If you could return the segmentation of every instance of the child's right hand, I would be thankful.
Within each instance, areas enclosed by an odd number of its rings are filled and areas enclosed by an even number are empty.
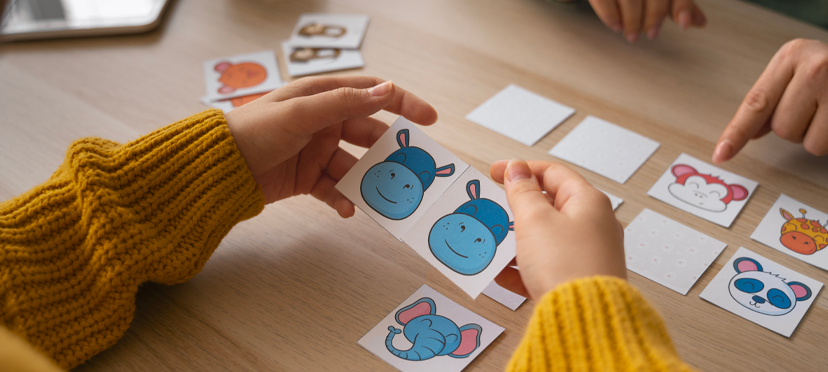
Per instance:
[[[504,183],[509,204],[515,219],[514,226],[517,248],[516,262],[520,271],[507,267],[495,278],[498,284],[518,294],[538,299],[558,285],[571,280],[598,275],[615,276],[626,280],[626,267],[624,258],[623,229],[614,214],[608,197],[588,183],[581,175],[561,164],[545,161],[534,161],[512,160],[495,162],[489,171],[496,182]]]

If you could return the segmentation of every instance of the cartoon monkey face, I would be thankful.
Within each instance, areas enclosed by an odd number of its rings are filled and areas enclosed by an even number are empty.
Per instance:
[[[229,94],[238,89],[251,87],[260,84],[266,80],[267,76],[267,71],[265,67],[257,63],[249,62],[244,62],[236,64],[232,64],[228,62],[223,62],[215,65],[215,70],[222,74],[218,81],[225,85],[218,89],[218,93]]]
[[[686,203],[707,211],[716,212],[721,212],[726,210],[728,204],[732,201],[738,201],[746,199],[748,195],[747,189],[741,185],[733,184],[728,184],[721,180],[710,175],[701,174],[689,165],[679,164],[672,168],[673,175],[677,177],[676,182],[669,185],[668,190],[674,197]]]

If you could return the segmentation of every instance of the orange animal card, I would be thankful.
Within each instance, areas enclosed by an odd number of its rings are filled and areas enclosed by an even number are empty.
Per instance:
[[[204,62],[204,70],[207,92],[206,101],[216,101],[254,95],[271,91],[283,85],[274,53],[273,51],[263,51],[215,59]]]
[[[828,214],[822,212],[811,206],[798,201],[782,193],[750,237],[755,240],[775,249],[825,270],[828,270],[828,242]],[[813,200],[810,202],[823,202],[823,200]]]

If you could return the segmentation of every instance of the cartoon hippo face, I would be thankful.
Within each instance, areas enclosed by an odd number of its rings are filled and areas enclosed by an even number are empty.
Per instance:
[[[225,85],[218,89],[218,92],[222,94],[230,94],[238,89],[251,87],[259,84],[265,81],[267,77],[267,72],[264,66],[257,63],[249,62],[245,62],[234,64],[227,62],[222,62],[215,65],[215,71],[222,73],[218,81]]]
[[[436,163],[428,153],[418,147],[409,147],[409,129],[402,129],[397,134],[397,141],[401,148],[393,153],[382,162],[371,167],[363,177],[360,187],[361,194],[366,204],[378,213],[387,218],[394,220],[402,220],[411,215],[421,203],[424,193],[433,182],[436,177],[448,177],[454,174],[454,163],[436,169]]]
[[[742,257],[735,260],[733,265],[738,274],[731,279],[729,286],[729,291],[733,299],[743,306],[757,313],[774,316],[784,315],[792,311],[798,301],[808,300],[811,296],[811,289],[804,284],[797,282],[787,282],[775,274],[764,272],[761,265],[751,258]]]
[[[668,190],[674,197],[686,203],[705,210],[713,212],[721,212],[726,210],[728,204],[732,201],[740,201],[746,199],[748,195],[747,189],[741,185],[733,184],[728,184],[714,176],[701,174],[689,165],[679,164],[672,168],[673,175],[677,177],[676,182],[669,185]]]
[[[412,304],[403,308],[396,313],[395,320],[404,327],[403,333],[407,340],[413,344],[409,350],[400,350],[393,346],[393,337],[402,332],[398,329],[389,325],[389,333],[386,338],[386,348],[394,355],[400,358],[412,361],[428,360],[436,356],[448,355],[455,358],[466,358],[480,346],[480,336],[482,332],[482,327],[473,323],[458,327],[452,320],[436,314],[436,306],[432,298],[424,297]]]
[[[491,262],[496,252],[497,247],[503,240],[512,227],[506,212],[500,205],[488,199],[479,199],[480,187],[479,180],[468,181],[466,188],[471,200],[463,204],[453,213],[440,218],[433,226],[429,234],[428,242],[431,251],[439,261],[454,271],[464,275],[474,275],[483,271]]]

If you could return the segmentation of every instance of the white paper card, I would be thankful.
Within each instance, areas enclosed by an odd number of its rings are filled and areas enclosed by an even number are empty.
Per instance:
[[[500,303],[513,311],[517,309],[526,299],[526,298],[511,291],[499,285],[494,280],[481,292],[485,295]]]
[[[503,332],[503,328],[457,304],[426,285],[423,285],[359,340],[358,344],[400,371],[436,371],[457,372],[461,371]]]
[[[469,166],[422,132],[417,126],[401,116],[395,122],[336,185],[337,189],[369,216],[400,240],[409,229]]]
[[[226,113],[232,110],[250,102],[263,96],[270,92],[264,92],[245,96],[243,96],[230,99],[226,99],[217,101],[210,101],[208,97],[201,97],[200,102],[208,106],[222,110]]]
[[[782,194],[773,205],[752,234],[751,238],[761,243],[820,268],[828,271],[828,250],[824,250],[828,244],[828,231],[826,227],[828,220],[828,215],[807,205]]]
[[[729,227],[752,195],[759,184],[754,181],[720,169],[690,156],[682,153],[648,191],[648,195],[687,212],[725,227]]]
[[[822,283],[798,273],[767,259],[745,248],[741,247],[701,293],[700,297],[726,310],[786,337],[790,337],[822,288]]]
[[[280,75],[274,51],[264,51],[239,55],[208,60],[203,63],[204,74],[208,101],[215,101],[271,91],[283,85]]]
[[[466,119],[529,146],[532,146],[575,112],[575,110],[515,85],[511,84],[468,114]]]
[[[369,17],[365,15],[327,14],[302,14],[293,31],[292,36],[289,40],[290,44],[298,47],[335,48],[358,49],[361,44],[369,23]]]
[[[613,210],[615,210],[622,204],[624,200],[621,198],[613,195],[607,192],[600,189],[597,189],[606,195],[610,200],[612,207]]]
[[[423,257],[473,298],[477,297],[494,278],[515,256],[515,239],[512,230],[513,215],[508,206],[505,192],[473,167],[469,167],[412,227],[405,235],[403,240]]]
[[[360,50],[333,48],[325,48],[293,47],[286,41],[282,43],[283,52],[286,62],[288,74],[293,77],[325,72],[335,71],[363,67],[364,63]]]
[[[625,183],[660,146],[658,142],[616,125],[592,116],[588,116],[554,147],[548,153],[606,177],[621,184]]]
[[[725,248],[727,244],[692,229],[648,209],[644,209],[624,230],[626,264],[628,269],[679,293],[685,295]]]

